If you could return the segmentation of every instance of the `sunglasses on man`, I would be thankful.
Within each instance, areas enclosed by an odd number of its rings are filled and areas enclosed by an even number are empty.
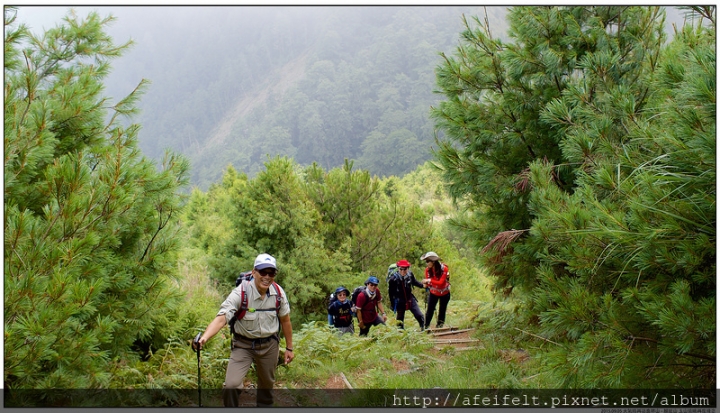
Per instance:
[[[269,277],[273,278],[276,276],[277,272],[274,270],[262,270],[257,273],[262,277]]]

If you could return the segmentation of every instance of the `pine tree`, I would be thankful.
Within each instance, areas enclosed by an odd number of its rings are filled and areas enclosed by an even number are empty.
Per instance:
[[[147,84],[144,80],[132,94],[113,105],[103,93],[103,80],[110,70],[110,61],[126,50],[129,44],[117,46],[103,30],[113,19],[100,17],[94,13],[82,20],[71,14],[64,19],[64,23],[35,38],[24,26],[14,26],[14,10],[5,8],[5,201],[4,212],[5,386],[10,389],[95,388],[107,386],[113,373],[112,362],[139,357],[133,346],[151,341],[159,326],[171,316],[172,295],[166,287],[176,242],[175,223],[180,200],[176,190],[186,183],[188,162],[169,153],[160,169],[141,155],[137,147],[138,125],[123,126],[119,118],[135,114],[135,103]]]
[[[548,111],[548,121],[567,133],[562,147],[569,161],[581,165],[574,194],[561,194],[546,177],[550,168],[537,164],[531,167],[539,188],[533,195],[538,218],[533,227],[547,248],[535,298],[546,336],[555,338],[569,334],[578,344],[557,351],[551,364],[566,375],[568,383],[586,386],[632,386],[639,382],[661,387],[715,387],[715,211],[715,43],[714,28],[685,26],[661,53],[644,63],[655,75],[634,82],[635,91],[623,83],[586,75],[586,83],[594,85],[596,96],[591,106],[582,102],[580,88],[572,89]],[[601,62],[587,62],[592,74],[604,72]],[[598,130],[605,131],[602,141],[591,134]]]
[[[385,274],[388,263],[398,260],[400,256],[419,257],[422,253],[421,245],[432,235],[427,214],[390,185],[383,186],[377,178],[362,170],[353,170],[353,163],[347,160],[343,168],[335,168],[327,172],[315,164],[302,169],[289,158],[276,157],[265,162],[265,168],[253,180],[229,167],[220,183],[212,185],[206,194],[195,190],[187,207],[186,219],[193,243],[207,252],[213,277],[225,285],[231,286],[239,272],[250,269],[257,253],[268,252],[277,258],[279,267],[278,282],[288,291],[294,317],[305,319],[315,317],[318,308],[324,308],[327,295],[339,285],[352,285],[364,281],[368,274]]]
[[[607,43],[594,41],[590,35],[580,36],[582,27],[589,32],[603,30],[612,15],[616,21],[629,12],[622,8],[592,7],[522,7],[511,9],[508,18],[510,25],[509,34],[516,42],[506,44],[491,35],[489,22],[474,21],[481,29],[473,29],[466,18],[461,44],[453,56],[442,55],[445,61],[437,70],[437,84],[448,99],[433,108],[432,115],[443,134],[436,154],[448,183],[451,196],[467,204],[470,217],[455,221],[457,225],[470,229],[470,240],[479,250],[495,236],[513,230],[525,230],[530,227],[533,217],[528,207],[528,192],[523,190],[529,164],[537,159],[545,159],[554,164],[565,165],[559,146],[560,134],[541,121],[539,112],[554,99],[559,98],[578,69],[578,62],[584,54]],[[499,276],[498,287],[508,286],[533,288],[534,282],[527,275],[538,262],[533,254],[496,253],[490,249],[487,255],[493,274]],[[556,180],[565,191],[572,188],[572,168],[561,167],[555,170]]]
[[[715,101],[714,8],[698,8],[710,26],[686,27],[665,47],[663,10],[653,7],[560,7],[512,9],[510,20],[515,44],[505,44],[481,32],[466,31],[457,59],[448,58],[437,78],[448,98],[434,113],[447,137],[438,154],[455,197],[469,200],[470,217],[461,222],[471,229],[477,245],[487,241],[485,261],[502,286],[517,287],[525,304],[522,320],[534,322],[538,334],[560,345],[552,351],[548,365],[571,387],[714,387],[715,359]]]
[[[431,235],[432,229],[427,215],[422,209],[408,201],[406,197],[391,182],[383,186],[377,177],[372,177],[367,170],[353,170],[353,162],[346,159],[344,166],[326,172],[314,163],[305,170],[306,191],[320,213],[322,224],[321,230],[326,245],[332,249],[348,249],[353,258],[352,263],[353,270],[377,273],[385,270],[389,262],[397,261],[401,257],[412,257],[421,255],[422,246]]]

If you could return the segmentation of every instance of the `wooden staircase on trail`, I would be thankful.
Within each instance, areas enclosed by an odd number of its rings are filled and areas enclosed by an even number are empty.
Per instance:
[[[430,328],[425,330],[428,334],[432,335],[432,340],[435,345],[435,350],[441,350],[449,346],[453,348],[457,351],[465,351],[483,348],[478,339],[471,338],[471,332],[475,330],[474,328],[463,329],[459,329],[456,327],[442,327],[440,328]]]

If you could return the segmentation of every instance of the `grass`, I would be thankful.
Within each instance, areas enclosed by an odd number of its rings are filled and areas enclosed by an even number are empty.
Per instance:
[[[437,350],[429,335],[416,329],[399,330],[389,326],[374,327],[366,339],[355,336],[340,336],[324,323],[305,325],[297,334],[296,345],[299,356],[281,375],[296,388],[309,385],[320,388],[334,376],[343,372],[354,388],[403,389],[451,388],[458,389],[501,388],[545,388],[548,377],[539,373],[541,368],[537,355],[543,352],[532,337],[524,337],[515,330],[512,337],[505,332],[497,332],[497,324],[480,322],[468,323],[471,318],[482,320],[492,317],[498,310],[491,307],[451,301],[448,320],[459,327],[475,327],[473,338],[480,339],[481,348],[462,352],[451,347]],[[485,311],[481,315],[474,311]]]

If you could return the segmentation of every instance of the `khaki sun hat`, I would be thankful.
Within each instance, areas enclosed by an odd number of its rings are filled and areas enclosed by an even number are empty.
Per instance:
[[[420,259],[423,260],[427,260],[436,261],[440,260],[439,256],[435,252],[431,251],[422,255]]]

